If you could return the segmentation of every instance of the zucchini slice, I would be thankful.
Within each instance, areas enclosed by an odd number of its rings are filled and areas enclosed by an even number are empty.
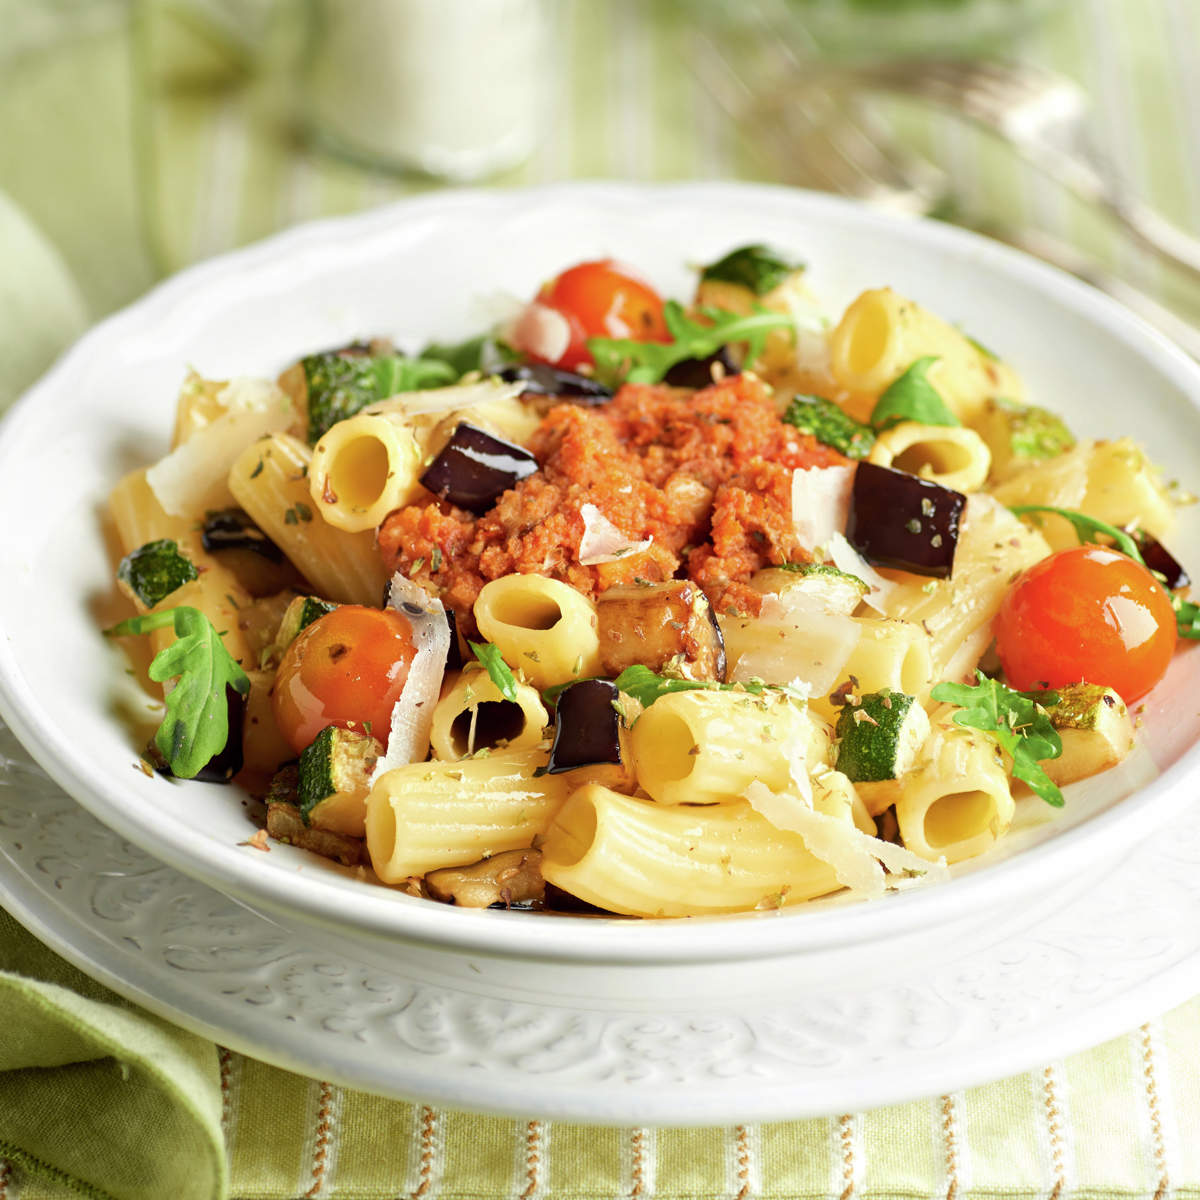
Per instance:
[[[1127,707],[1119,695],[1111,689],[1081,682],[1057,689],[1059,702],[1047,708],[1052,724],[1059,731],[1062,743],[1061,757],[1041,761],[1041,765],[1053,782],[1060,786],[1094,775],[1117,764],[1129,753],[1134,743],[1134,729]]]
[[[275,641],[275,646],[280,655],[302,630],[337,607],[334,603],[310,596],[298,596],[289,604],[283,615]]]
[[[177,543],[169,539],[161,539],[144,544],[127,555],[118,566],[117,579],[128,596],[147,608],[155,606],[182,585],[198,578],[198,571],[192,562],[181,552]]]
[[[779,596],[786,606],[791,607],[798,601],[824,612],[846,615],[852,614],[870,590],[868,584],[857,576],[842,571],[835,567],[819,563],[798,563],[761,569],[751,578],[750,584],[756,591]]]
[[[382,745],[371,735],[330,725],[326,727],[301,754],[299,762],[298,796],[300,815],[307,826],[355,837],[365,837],[366,798],[370,788],[370,776],[383,750]]]
[[[921,746],[930,735],[931,727],[927,714],[914,696],[886,690],[862,695],[857,705],[846,704],[839,716],[836,727],[838,746],[836,768],[854,783],[883,781],[896,779],[910,769]]]

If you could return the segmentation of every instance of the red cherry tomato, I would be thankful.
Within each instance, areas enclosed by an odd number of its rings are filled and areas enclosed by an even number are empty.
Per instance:
[[[372,735],[386,746],[392,710],[404,686],[415,651],[409,622],[393,609],[380,610],[356,605],[342,605],[304,628],[284,653],[272,692],[273,713],[280,731],[299,753],[328,725],[360,729],[369,722]]]
[[[1011,686],[1019,690],[1051,689],[1082,681],[1113,688],[1129,703],[1148,692],[1165,674],[1177,641],[1175,616],[1168,593],[1146,568],[1119,553],[1093,544],[1062,550],[1035,564],[1018,579],[1002,603],[995,625],[998,656]]]
[[[517,346],[536,357],[568,370],[593,361],[585,343],[589,337],[629,338],[642,341],[666,341],[669,337],[663,314],[663,301],[654,289],[627,268],[609,259],[581,263],[568,269],[542,287],[536,301],[560,313],[568,323],[570,335],[566,348],[553,360],[548,359],[534,346]]]

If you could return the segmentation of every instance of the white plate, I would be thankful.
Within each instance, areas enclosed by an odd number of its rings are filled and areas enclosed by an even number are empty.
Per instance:
[[[752,239],[776,243],[808,259],[814,289],[834,312],[862,288],[887,282],[972,332],[1019,366],[1038,400],[1062,411],[1081,433],[1112,436],[1134,431],[1174,476],[1200,485],[1200,369],[1116,305],[1076,282],[996,244],[936,223],[907,222],[831,198],[749,185],[572,185],[535,191],[439,193],[345,220],[311,225],[186,272],[90,333],[0,425],[0,479],[4,479],[0,595],[0,712],[50,774],[105,824],[177,869],[296,924],[353,939],[385,959],[401,944],[449,948],[460,970],[468,951],[539,964],[538,987],[568,993],[597,988],[632,1002],[653,971],[656,984],[728,992],[731,985],[700,966],[737,963],[740,987],[789,989],[791,972],[826,964],[850,975],[916,951],[916,944],[990,929],[999,919],[1031,919],[1030,898],[1082,878],[1170,817],[1189,796],[1198,765],[1200,654],[1182,653],[1149,704],[1146,745],[1124,769],[1071,789],[1067,811],[1052,822],[1038,801],[1023,808],[1028,828],[939,888],[919,889],[870,905],[822,903],[776,916],[681,922],[545,921],[431,905],[370,884],[289,847],[264,855],[242,846],[250,827],[232,790],[147,778],[133,766],[137,747],[121,708],[130,702],[121,654],[98,636],[98,609],[113,585],[99,517],[105,493],[121,474],[166,450],[177,388],[186,363],[213,377],[273,371],[303,352],[373,333],[392,333],[406,346],[469,335],[487,323],[486,304],[499,291],[526,296],[565,263],[609,253],[636,264],[668,294],[687,294],[691,264]],[[1195,569],[1200,559],[1193,521],[1174,549]],[[667,968],[697,963],[697,973]]]
[[[509,999],[477,976],[448,984],[405,957],[389,970],[363,966],[347,949],[321,948],[149,856],[97,822],[35,768],[8,732],[0,728],[0,903],[53,948],[127,997],[222,1044],[288,1069],[381,1094],[506,1115],[617,1124],[720,1124],[834,1114],[937,1094],[1026,1070],[1124,1031],[1200,991],[1200,921],[1183,918],[1200,910],[1200,825],[1164,831],[1137,847],[1116,869],[1093,876],[1075,900],[1062,903],[1053,894],[1036,928],[938,965],[924,960],[849,987],[810,979],[784,1002],[742,1004],[736,1011],[702,1001],[619,1009],[604,1003]]]

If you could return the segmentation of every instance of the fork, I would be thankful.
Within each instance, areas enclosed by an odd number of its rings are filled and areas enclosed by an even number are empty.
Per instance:
[[[1054,72],[1028,64],[983,60],[926,60],[901,64],[883,63],[853,68],[853,75],[863,86],[914,96],[959,112],[1004,139],[1028,162],[1087,201],[1099,204],[1117,218],[1141,244],[1200,280],[1200,240],[1179,228],[1134,194],[1092,140],[1087,123],[1088,99],[1076,83]]]
[[[718,103],[740,126],[754,129],[761,147],[770,151],[773,165],[785,164],[787,177],[797,184],[845,195],[906,215],[935,215],[952,207],[946,174],[923,158],[901,149],[871,111],[855,101],[853,94],[818,76],[785,94],[773,86],[769,67],[748,75],[725,48],[700,31],[692,33],[692,66]],[[986,225],[976,231],[1019,248],[1111,295],[1171,339],[1193,357],[1200,360],[1200,331],[1144,292],[1098,267],[1077,251],[1043,233]]]

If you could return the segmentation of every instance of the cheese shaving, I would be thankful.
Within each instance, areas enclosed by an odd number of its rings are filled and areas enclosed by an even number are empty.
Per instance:
[[[522,381],[506,382],[494,378],[476,382],[397,394],[377,404],[372,405],[363,410],[369,414],[385,413],[398,411],[410,416],[446,413],[457,410],[463,410],[497,401],[507,401],[520,396],[526,386]]]
[[[586,503],[579,510],[584,522],[584,531],[578,548],[578,560],[581,566],[592,566],[615,562],[643,552],[652,544],[652,538],[634,542],[619,530],[594,504]]]
[[[393,708],[386,752],[377,761],[370,778],[371,785],[385,772],[399,766],[424,760],[428,753],[434,709],[439,698],[450,641],[450,628],[442,602],[397,571],[389,583],[388,604],[410,621],[415,652],[404,687]]]
[[[791,501],[793,526],[799,543],[804,550],[811,554],[844,531],[849,514],[854,476],[854,466],[834,466],[822,468],[798,469],[793,472]]]
[[[907,849],[868,835],[845,821],[818,811],[798,795],[774,792],[757,780],[746,789],[744,796],[752,808],[778,829],[799,834],[810,853],[830,866],[843,886],[867,898],[878,897],[888,890],[908,887],[918,880],[923,884],[949,880],[949,872],[944,860],[933,862],[922,858]]]
[[[227,482],[231,467],[248,445],[258,439],[287,429],[296,418],[290,397],[272,382],[258,379],[234,379],[218,394],[217,401],[225,410],[146,471],[147,482],[164,511],[173,516],[190,516],[234,504]]]
[[[550,363],[557,363],[566,351],[571,340],[571,327],[566,317],[554,309],[535,301],[527,305],[514,322],[509,332],[509,340],[533,356]]]
[[[862,601],[881,615],[886,615],[887,599],[896,585],[878,574],[841,533],[836,533],[829,540],[823,551],[837,569],[863,580],[870,588]]]

